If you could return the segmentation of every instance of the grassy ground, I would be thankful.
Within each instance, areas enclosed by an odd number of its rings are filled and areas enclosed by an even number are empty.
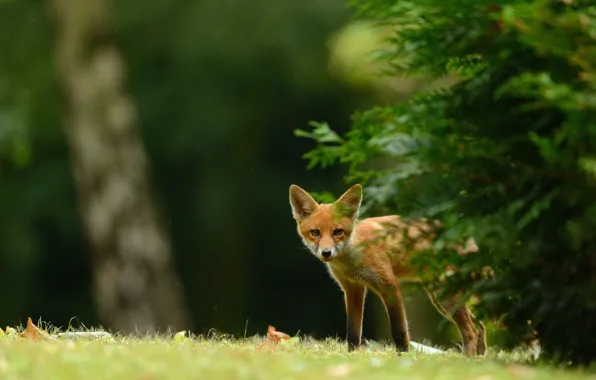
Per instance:
[[[443,379],[465,380],[534,379],[541,380],[556,379],[560,380],[583,379],[596,380],[596,375],[574,370],[563,370],[540,366],[532,367],[522,364],[527,359],[524,355],[493,352],[487,359],[465,358],[456,353],[436,355],[418,354],[396,355],[390,346],[375,344],[368,344],[358,352],[348,353],[343,343],[337,340],[318,341],[294,339],[277,344],[273,351],[270,346],[256,349],[266,338],[256,337],[244,340],[188,338],[179,336],[175,339],[154,337],[141,339],[109,338],[90,340],[78,340],[32,341],[17,337],[0,339],[0,380],[23,379],[140,379],[144,380],[161,379],[203,379],[208,380],[231,379],[287,380],[292,379],[399,379],[420,380]]]

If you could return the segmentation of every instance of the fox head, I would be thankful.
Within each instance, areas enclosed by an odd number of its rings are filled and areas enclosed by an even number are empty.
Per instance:
[[[291,184],[289,194],[293,216],[297,223],[297,230],[304,243],[314,255],[324,262],[329,262],[339,255],[349,242],[362,200],[362,185],[356,184],[346,191],[341,197],[331,204],[318,204],[313,197],[300,187]]]

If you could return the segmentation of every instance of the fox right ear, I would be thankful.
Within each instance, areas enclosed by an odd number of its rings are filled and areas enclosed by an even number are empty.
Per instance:
[[[289,190],[290,200],[293,215],[296,220],[299,221],[307,217],[313,213],[318,207],[318,203],[303,189],[296,185],[291,185]]]

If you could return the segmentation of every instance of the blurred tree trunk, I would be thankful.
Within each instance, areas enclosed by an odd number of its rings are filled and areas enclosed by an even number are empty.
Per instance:
[[[126,74],[123,60],[111,37],[113,29],[110,25],[110,0],[47,0],[56,27],[57,39],[57,62],[64,94],[64,118],[80,211],[93,252],[94,294],[100,317],[109,328],[126,333],[138,333],[185,329],[188,323],[186,306],[183,300],[181,287],[171,261],[171,251],[165,230],[159,221],[158,213],[152,199],[147,157],[139,131],[135,106],[126,89]]]

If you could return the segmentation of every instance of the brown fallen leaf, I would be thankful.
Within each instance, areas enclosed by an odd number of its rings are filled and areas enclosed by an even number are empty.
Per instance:
[[[35,341],[46,340],[57,340],[44,331],[38,328],[32,321],[30,317],[29,317],[27,322],[27,326],[25,330],[21,335],[23,338]]]
[[[291,339],[289,335],[282,332],[275,330],[277,329],[273,326],[269,325],[268,327],[267,340],[275,344],[280,342],[282,339],[285,340]]]

